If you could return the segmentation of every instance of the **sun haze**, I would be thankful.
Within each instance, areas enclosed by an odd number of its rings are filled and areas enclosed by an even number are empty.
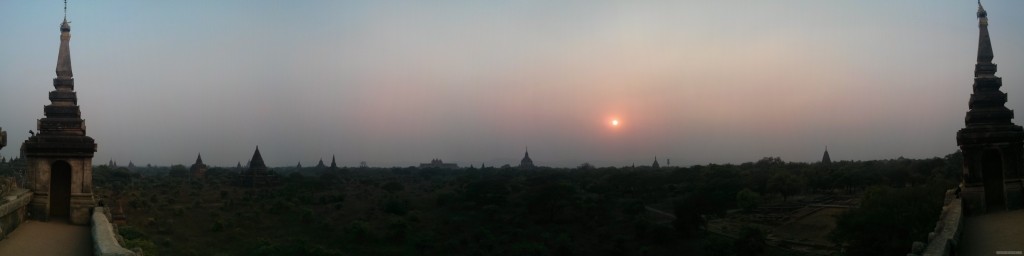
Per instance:
[[[973,63],[978,42],[974,0],[921,7],[922,1],[891,2],[877,1],[667,1],[507,2],[308,1],[289,5],[278,1],[181,1],[171,4],[158,1],[84,1],[67,16],[75,24],[71,44],[82,111],[92,137],[101,142],[95,159],[162,165],[190,163],[201,150],[207,164],[230,167],[247,160],[258,143],[270,166],[305,164],[336,154],[340,165],[412,166],[436,157],[452,162],[502,165],[523,153],[520,145],[530,144],[531,156],[546,166],[574,167],[585,161],[600,166],[624,166],[656,153],[678,164],[745,162],[776,155],[788,161],[818,161],[822,145],[835,145],[838,159],[918,158],[944,155],[957,150],[949,135],[964,126],[962,113],[971,91]],[[59,41],[55,25],[64,18],[62,1],[0,1],[0,23],[5,27],[0,46],[0,117],[10,145],[26,139],[42,112],[32,106],[45,106]],[[990,27],[1000,73],[1024,74],[1024,51],[1023,16],[1004,15]],[[1024,10],[1024,1],[992,1],[988,9]],[[19,155],[19,146],[7,146],[0,151],[8,160]],[[1007,81],[1006,91],[1013,100],[1024,88]],[[598,138],[610,130],[623,135],[617,142]],[[1005,107],[1022,110],[1024,101],[1010,100]],[[629,119],[608,115],[612,112],[627,113]],[[158,71],[143,63],[159,63]]]

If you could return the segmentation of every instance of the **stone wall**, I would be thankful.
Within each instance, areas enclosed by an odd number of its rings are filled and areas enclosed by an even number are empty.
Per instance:
[[[106,210],[102,207],[95,207],[92,216],[92,235],[93,239],[94,255],[99,256],[135,256],[139,254],[125,248],[119,243],[114,227],[110,222],[106,214]]]
[[[915,242],[912,246],[911,253],[907,256],[946,256],[955,254],[959,243],[964,222],[962,201],[953,189],[946,192],[945,202],[938,221],[934,230],[928,234],[927,242]]]
[[[25,219],[27,211],[27,206],[31,200],[33,193],[27,189],[17,188],[2,198],[0,198],[0,240],[4,239],[9,234],[22,223]]]

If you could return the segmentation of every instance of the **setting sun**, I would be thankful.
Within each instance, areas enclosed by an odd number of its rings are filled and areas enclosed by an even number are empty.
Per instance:
[[[611,125],[614,126],[618,126],[619,124],[619,120],[615,119],[611,121]]]

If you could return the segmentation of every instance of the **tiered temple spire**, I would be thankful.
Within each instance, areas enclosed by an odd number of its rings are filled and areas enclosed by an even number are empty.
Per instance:
[[[1010,124],[1013,117],[1013,111],[1004,106],[1007,100],[1007,94],[1000,91],[1001,83],[1001,78],[995,76],[997,69],[997,65],[992,62],[994,55],[988,28],[988,22],[987,13],[979,2],[977,14],[979,21],[979,42],[977,56],[977,62],[975,68],[975,79],[973,91],[969,103],[970,110],[967,114],[965,122],[968,127],[983,125],[998,124]]]
[[[249,163],[248,169],[239,173],[236,177],[236,184],[238,185],[250,187],[258,187],[276,185],[278,184],[278,176],[272,174],[266,165],[257,146],[257,147]]]
[[[199,153],[195,162],[190,168],[190,173],[191,173],[190,177],[201,178],[205,177],[205,173],[208,169],[208,166],[203,163],[201,156]]]
[[[831,159],[826,145],[825,149],[821,162],[823,164],[829,164],[831,163]]]
[[[1000,91],[1001,78],[996,76],[997,66],[991,61],[995,58],[988,28],[989,22],[986,11],[979,1],[977,16],[979,24],[979,42],[977,52],[977,61],[974,72],[975,77],[965,119],[965,127],[957,132],[957,141],[964,158],[964,166],[961,197],[963,198],[964,212],[970,216],[983,213],[1024,207],[1024,187],[1019,181],[1024,175],[1024,128],[1011,122],[1013,111],[1005,107],[1007,100],[1007,94]]]
[[[53,79],[53,85],[56,90],[49,92],[49,97],[51,104],[44,107],[45,118],[39,120],[38,126],[39,134],[44,135],[56,134],[63,135],[77,135],[82,136],[86,134],[84,122],[81,118],[81,113],[78,105],[76,92],[74,90],[74,81],[71,63],[69,46],[70,40],[70,27],[69,23],[65,18],[60,26],[60,44],[57,63],[55,70],[57,77]]]
[[[264,161],[260,153],[258,146],[257,146],[253,156],[250,161],[249,170],[253,172],[266,172],[268,169],[264,162]]]
[[[35,218],[46,220],[52,217],[65,218],[76,224],[88,224],[91,210],[95,203],[92,191],[92,159],[97,148],[94,138],[86,136],[86,129],[78,104],[70,58],[70,25],[66,17],[66,1],[65,4],[65,16],[60,25],[60,43],[53,81],[54,90],[49,93],[50,104],[44,107],[44,118],[37,120],[38,133],[34,133],[22,145],[22,152],[29,162],[27,187],[35,193],[28,207],[31,215]],[[62,183],[68,185],[53,185]]]
[[[532,160],[529,155],[528,148],[525,151],[524,157],[521,160],[519,167],[522,168],[534,168],[535,166]]]
[[[96,150],[94,140],[86,135],[86,127],[82,118],[80,108],[77,104],[77,95],[74,89],[74,82],[70,54],[70,25],[66,17],[66,2],[65,4],[65,17],[60,26],[60,43],[57,62],[55,69],[56,76],[53,80],[54,91],[49,92],[50,105],[44,106],[44,118],[38,120],[37,125],[38,133],[29,138],[28,143],[23,146],[27,153],[48,151],[52,154],[57,152],[91,157]]]

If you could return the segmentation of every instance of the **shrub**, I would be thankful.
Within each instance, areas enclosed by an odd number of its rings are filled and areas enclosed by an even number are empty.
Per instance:
[[[406,200],[393,199],[386,200],[384,207],[384,212],[392,214],[401,216],[406,214],[409,210],[409,204]]]
[[[351,239],[357,241],[371,241],[376,239],[373,234],[369,228],[367,223],[362,221],[352,221],[345,229],[345,234]]]
[[[397,182],[391,181],[393,182],[389,182],[382,186],[382,188],[390,193],[393,193],[404,190],[404,186],[401,184]]]
[[[745,189],[738,192],[736,196],[737,204],[740,208],[747,212],[749,212],[755,209],[759,206],[761,199],[760,195],[753,191],[749,189]]]
[[[146,234],[142,231],[134,227],[130,226],[119,226],[118,228],[118,232],[125,240],[142,239],[146,238]]]

